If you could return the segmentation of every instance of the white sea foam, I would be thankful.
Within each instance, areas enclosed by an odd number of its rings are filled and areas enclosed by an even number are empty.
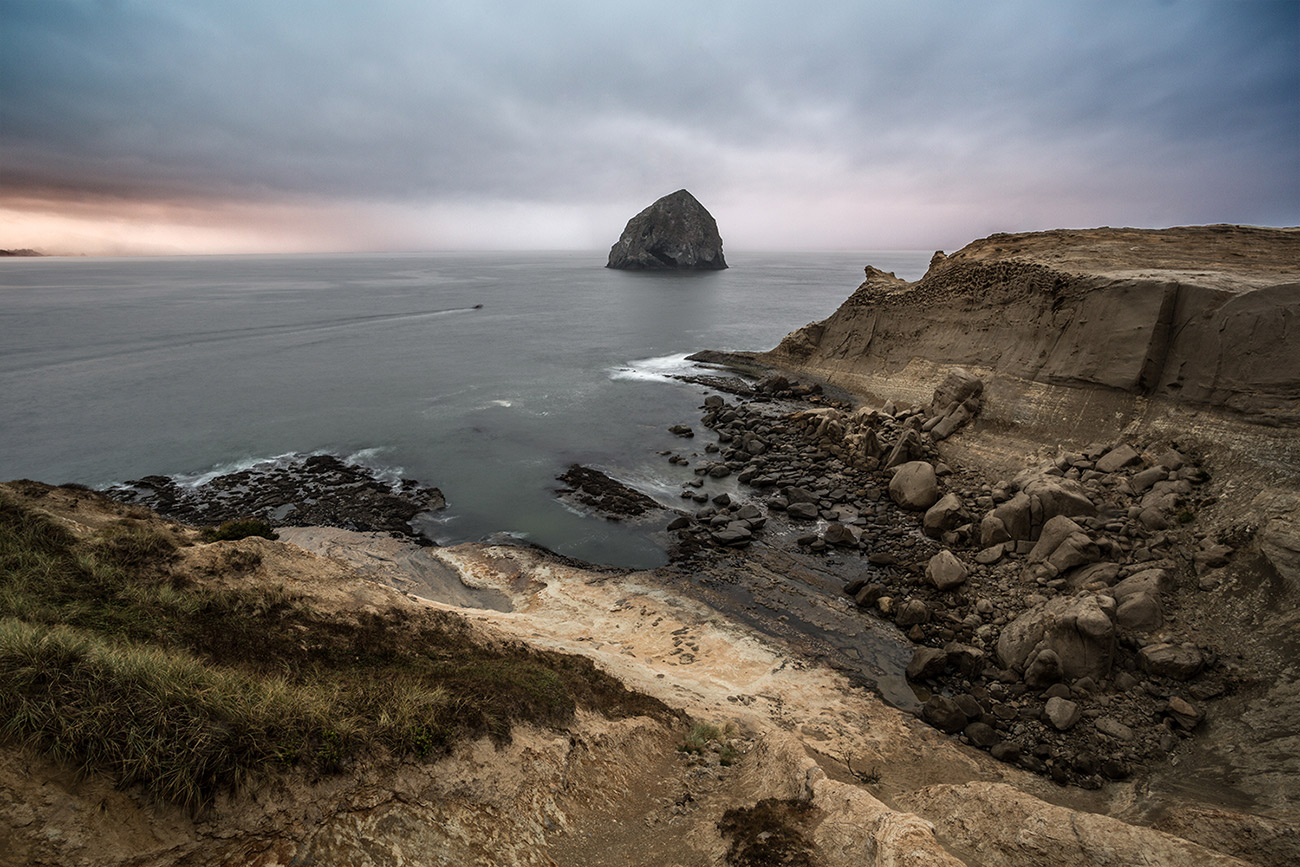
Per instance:
[[[675,354],[631,361],[626,366],[610,369],[610,379],[620,380],[670,382],[672,376],[689,375],[697,373],[703,370],[696,363],[687,360],[688,353]]]
[[[246,457],[219,464],[200,472],[175,474],[170,477],[179,487],[192,490],[200,488],[221,476],[252,470],[263,473],[290,467],[314,456],[330,454],[337,456],[346,464],[361,467],[370,473],[375,479],[396,489],[403,479],[404,467],[384,463],[379,456],[391,450],[387,445],[359,450],[347,456],[327,449],[308,452],[290,452],[272,456]]]
[[[375,479],[386,484],[395,489],[399,487],[403,478],[404,467],[384,463],[378,459],[380,455],[390,451],[390,446],[380,446],[360,450],[344,458],[344,463],[359,466],[368,470]]]
[[[286,453],[268,457],[246,457],[216,465],[207,470],[195,473],[176,473],[171,478],[179,487],[192,489],[202,487],[217,477],[254,469],[266,471],[279,467],[286,467],[307,456],[299,453]]]

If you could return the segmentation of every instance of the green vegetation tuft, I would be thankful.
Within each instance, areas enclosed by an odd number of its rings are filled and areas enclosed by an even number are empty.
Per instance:
[[[85,772],[107,772],[122,785],[138,784],[157,797],[198,810],[221,791],[237,789],[261,774],[294,766],[322,774],[337,772],[363,756],[397,755],[436,759],[460,739],[486,735],[503,742],[516,722],[563,723],[581,706],[613,716],[667,713],[662,703],[627,690],[584,658],[534,651],[521,645],[485,645],[473,639],[464,620],[447,613],[335,616],[314,610],[281,587],[261,585],[235,591],[194,585],[171,570],[179,552],[172,537],[146,523],[126,520],[80,540],[55,521],[0,495],[0,738],[30,747]]]
[[[218,526],[205,528],[201,533],[201,537],[204,542],[232,541],[250,537],[260,537],[272,540],[278,540],[278,534],[274,532],[270,523],[261,519],[249,518],[227,521]]]
[[[688,731],[683,743],[678,747],[678,752],[701,755],[713,749],[712,745],[716,744],[720,763],[725,766],[731,766],[739,755],[738,751],[727,742],[736,736],[738,731],[734,722],[728,722],[722,726],[700,722],[694,722]]]

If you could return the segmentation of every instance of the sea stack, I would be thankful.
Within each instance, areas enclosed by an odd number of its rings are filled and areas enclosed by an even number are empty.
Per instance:
[[[724,258],[721,239],[715,219],[689,191],[682,189],[661,198],[629,220],[618,242],[611,249],[606,267],[629,270],[720,270],[728,267]]]

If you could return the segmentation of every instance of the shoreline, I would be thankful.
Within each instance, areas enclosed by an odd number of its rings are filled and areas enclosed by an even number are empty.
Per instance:
[[[337,478],[328,521],[357,528],[287,530],[285,544],[249,540],[195,553],[261,568],[263,553],[298,563],[302,584],[334,605],[365,597],[359,616],[399,624],[421,610],[452,614],[487,643],[574,655],[717,735],[693,748],[666,720],[633,722],[612,739],[609,723],[578,716],[556,731],[517,732],[540,767],[535,793],[514,803],[518,753],[479,751],[473,779],[491,811],[518,820],[507,833],[581,864],[607,843],[638,853],[652,840],[720,857],[722,818],[774,798],[790,812],[777,826],[815,831],[820,854],[839,828],[878,836],[834,851],[897,854],[878,829],[906,825],[931,863],[1094,862],[1294,863],[1300,852],[1300,757],[1293,732],[1300,705],[1295,666],[1300,626],[1287,547],[1300,509],[1284,438],[1254,428],[1241,440],[1223,436],[1251,422],[1115,389],[1015,379],[1013,372],[912,359],[902,371],[870,368],[879,358],[844,349],[861,336],[856,320],[826,339],[838,319],[932,292],[867,269],[868,280],[832,319],[798,329],[770,353],[699,352],[689,358],[711,369],[671,377],[700,391],[696,412],[662,422],[674,446],[657,452],[681,487],[678,498],[600,465],[557,468],[556,500],[589,520],[610,520],[665,539],[669,564],[642,570],[596,566],[502,534],[455,546],[420,545],[408,511],[439,492],[416,483],[395,503],[344,466]],[[388,812],[460,816],[458,795],[388,796],[390,766],[382,766],[370,821]],[[266,483],[245,476],[213,490],[231,508],[237,494],[275,510],[302,496],[292,478]],[[585,780],[591,792],[565,792],[553,769],[573,767],[575,750],[604,770]],[[337,586],[317,584],[307,549],[335,563]],[[355,489],[375,525],[363,527],[347,514]],[[821,352],[840,366],[797,361],[801,350]],[[986,266],[996,276],[1028,267],[1014,262]],[[635,741],[640,759],[631,767],[619,753]],[[826,372],[854,395],[814,377]],[[166,479],[148,482],[166,500]],[[664,853],[663,863],[697,863]]]
[[[1034,541],[980,547],[976,503],[1006,504],[1023,484],[1003,484],[994,492],[973,468],[946,466],[925,428],[935,408],[886,406],[870,414],[873,447],[847,429],[858,416],[844,393],[789,381],[751,354],[704,352],[693,358],[716,366],[723,375],[676,377],[711,391],[702,404],[704,426],[717,441],[686,440],[668,459],[696,470],[681,494],[685,507],[660,504],[599,471],[576,467],[563,477],[593,516],[667,526],[669,563],[647,574],[810,660],[829,665],[899,708],[999,759],[1060,782],[1094,789],[1156,766],[1200,725],[1215,697],[1250,684],[1224,671],[1213,647],[1187,648],[1187,669],[1142,670],[1141,651],[1172,601],[1179,564],[1159,553],[1176,546],[1175,495],[1160,515],[1147,515],[1156,531],[1138,522],[1111,538],[1120,508],[1071,529],[1112,554],[1122,554],[1117,539],[1159,537],[1154,552],[1143,548],[1136,562],[1109,567],[1098,551],[1071,567],[1080,575],[1040,577],[1028,588],[1020,587],[1017,569],[1047,569]],[[1029,658],[1000,658],[1000,637],[1022,615],[1078,593],[1107,600],[1106,590],[1136,576],[1142,620],[1129,615],[1109,628],[1107,656],[1128,661],[1117,678],[1079,674],[1029,672]],[[889,467],[906,463],[939,465],[939,482],[958,502],[929,533],[921,510],[904,508],[890,493]],[[926,577],[931,559],[954,548],[964,574],[953,590],[940,590]],[[587,563],[532,546],[553,562],[625,578],[639,571]],[[1082,475],[1069,463],[1038,469],[1040,480]],[[389,520],[370,526],[342,519],[342,529],[397,533]],[[292,483],[283,478],[267,489],[250,489],[258,501]],[[1190,493],[1198,472],[1189,468],[1181,485]],[[412,507],[399,499],[383,503],[406,515]],[[584,493],[582,481],[600,487],[600,499]],[[1130,471],[1106,480],[1112,488],[1125,484]],[[406,483],[419,496],[432,489]],[[742,398],[729,404],[717,391]],[[356,482],[344,474],[344,489]]]

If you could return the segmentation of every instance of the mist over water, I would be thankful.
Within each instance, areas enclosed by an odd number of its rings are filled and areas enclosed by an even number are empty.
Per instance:
[[[728,253],[731,270],[694,274],[647,274],[605,270],[601,253],[501,253],[8,260],[0,265],[0,476],[101,486],[150,474],[179,475],[196,484],[212,474],[291,454],[325,452],[442,488],[449,506],[425,531],[440,542],[467,541],[504,531],[581,559],[639,567],[663,562],[661,527],[632,527],[577,513],[555,500],[556,476],[573,462],[596,466],[672,505],[690,470],[669,465],[656,451],[701,450],[705,440],[683,441],[665,431],[673,423],[697,424],[704,389],[669,378],[692,367],[683,357],[700,349],[768,349],[791,329],[829,315],[857,286],[868,263],[912,280],[924,273],[931,251],[773,254]]]

